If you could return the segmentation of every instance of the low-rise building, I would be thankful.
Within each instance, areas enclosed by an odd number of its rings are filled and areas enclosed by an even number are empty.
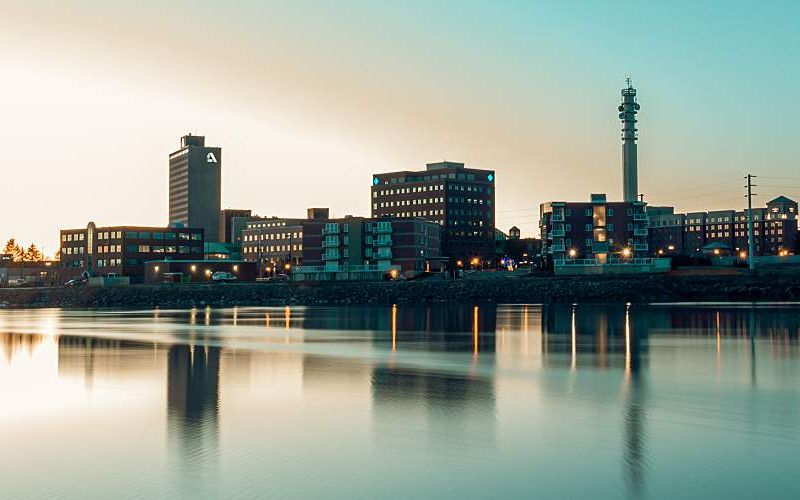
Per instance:
[[[302,264],[303,253],[303,227],[306,222],[325,220],[329,219],[329,208],[309,208],[306,219],[296,218],[267,217],[255,218],[247,222],[246,227],[242,233],[242,259],[257,263],[259,277],[285,273],[292,268]]]
[[[204,283],[215,282],[215,274],[219,273],[223,275],[219,281],[251,282],[256,280],[256,263],[233,260],[166,260],[151,261],[145,263],[145,284]]]
[[[640,201],[628,202],[608,202],[604,194],[592,194],[589,202],[570,202],[556,201],[542,204],[540,208],[540,226],[542,245],[542,256],[547,266],[558,266],[566,264],[596,265],[629,262],[633,259],[642,259],[648,256],[646,203]]]
[[[98,227],[93,223],[89,223],[86,228],[60,230],[61,280],[67,280],[79,277],[110,276],[129,276],[132,283],[142,282],[144,278],[144,265],[147,261],[168,259],[175,260],[202,260],[204,255],[204,230],[197,228],[187,228],[176,225],[167,227],[121,226]]]
[[[749,219],[747,210],[724,210],[675,214],[673,207],[648,207],[647,211],[650,224],[649,235],[650,251],[652,255],[708,255],[735,254],[745,257],[748,248],[749,228]],[[798,234],[798,203],[783,195],[768,202],[766,207],[753,208],[753,218],[755,253],[757,256],[778,255],[794,253]]]
[[[41,261],[15,261],[12,255],[0,254],[0,287],[35,286],[56,286],[62,284],[61,279],[60,266],[58,261],[49,260]]]
[[[303,223],[302,265],[293,272],[293,279],[378,279],[390,273],[393,277],[405,276],[410,277],[425,272],[439,272],[443,267],[444,259],[441,254],[440,224],[419,217],[401,218],[380,218],[347,217],[340,219],[308,220]]]

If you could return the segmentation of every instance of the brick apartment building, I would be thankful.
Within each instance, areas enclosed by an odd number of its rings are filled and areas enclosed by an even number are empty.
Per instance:
[[[725,210],[676,214],[673,207],[648,207],[650,251],[652,255],[696,255],[712,253],[732,254],[748,251],[748,211]],[[780,196],[768,202],[765,207],[753,208],[755,251],[756,255],[778,255],[783,252],[792,252],[796,248],[798,233],[798,203],[784,196]]]
[[[388,270],[391,266],[398,266],[400,270],[408,275],[418,274],[422,272],[439,270],[441,259],[440,227],[437,223],[420,218],[377,218],[347,217],[342,219],[316,220],[307,221],[304,225],[303,242],[303,267],[317,267],[327,269],[335,269],[350,266],[374,266],[378,269]]]
[[[540,225],[543,261],[549,266],[568,259],[579,259],[583,261],[595,261],[599,264],[633,258],[642,258],[648,256],[646,203],[640,201],[628,202],[608,202],[605,194],[592,194],[590,202],[569,202],[557,201],[542,204],[540,208]]]

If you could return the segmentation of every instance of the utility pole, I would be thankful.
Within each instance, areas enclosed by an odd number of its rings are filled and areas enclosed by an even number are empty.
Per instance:
[[[752,179],[756,177],[756,176],[750,174],[746,175],[747,183],[748,215],[748,262],[750,271],[755,269],[755,251],[754,230],[754,226],[752,204],[752,195],[753,197],[752,188],[756,186],[752,184]]]

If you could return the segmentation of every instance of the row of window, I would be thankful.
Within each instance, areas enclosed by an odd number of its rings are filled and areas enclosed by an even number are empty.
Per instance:
[[[445,213],[445,210],[441,209],[437,209],[435,210],[424,210],[420,211],[400,212],[390,214],[398,217],[422,217],[442,215],[442,217]],[[387,211],[384,215],[390,215]]]
[[[201,233],[194,233],[182,232],[178,233],[172,232],[158,232],[142,231],[138,232],[132,231],[125,232],[125,239],[158,240],[191,240],[198,241],[202,239]]]
[[[490,233],[482,231],[472,230],[474,231],[454,230],[450,230],[452,231],[447,231],[447,235],[451,237],[477,237],[488,238]]]
[[[373,203],[373,208],[382,208],[400,206],[406,206],[419,205],[440,203],[444,203],[444,198],[440,197],[434,198],[427,198],[417,199],[403,200],[384,202]]]
[[[279,227],[286,226],[286,221],[275,221],[273,222],[247,222],[247,229],[265,228],[272,227]]]
[[[83,241],[85,240],[85,234],[83,233],[76,233],[78,234],[70,233],[65,233],[67,234],[62,234],[61,237],[62,242]]]
[[[125,251],[132,253],[178,253],[183,254],[196,253],[198,254],[203,253],[203,249],[200,247],[178,246],[172,245],[125,245]]]
[[[615,215],[615,211],[613,207],[598,206],[599,209],[605,208],[605,212],[607,217],[611,217]],[[593,208],[589,207],[584,209],[584,216],[590,217],[593,216]],[[572,217],[572,210],[569,208],[564,209],[566,217]],[[633,216],[634,212],[633,208],[629,207],[626,211],[627,216]],[[560,211],[555,211],[554,214],[559,214],[560,216]]]
[[[388,180],[383,181],[384,184],[393,184],[413,182],[420,182],[441,179],[452,179],[474,181],[475,179],[475,174],[469,173],[449,173],[447,174],[419,175],[415,176],[397,177],[393,177]]]
[[[291,238],[296,239],[302,239],[303,232],[295,232],[291,233],[273,233],[265,234],[261,233],[257,234],[245,234],[242,239],[246,242],[262,241],[269,240],[283,240]]]
[[[440,184],[441,185],[423,186],[419,186],[403,188],[380,190],[373,191],[373,198],[377,198],[379,196],[390,196],[404,194],[410,194],[426,192],[440,191],[444,191],[445,189],[444,185]],[[476,185],[448,184],[447,190],[450,191],[472,192],[492,194],[492,188]]]
[[[281,252],[298,251],[302,251],[302,244],[295,244],[291,245],[276,245],[248,246],[243,246],[243,253],[258,253],[259,251],[263,253],[272,252]]]
[[[113,259],[98,259],[96,263],[97,267],[114,267],[122,265],[122,259],[115,258]]]

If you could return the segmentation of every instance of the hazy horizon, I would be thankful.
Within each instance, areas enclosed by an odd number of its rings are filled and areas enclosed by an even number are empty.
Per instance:
[[[445,159],[497,171],[497,227],[505,231],[514,224],[527,236],[537,235],[538,204],[551,200],[587,200],[594,191],[621,198],[621,146],[616,106],[627,73],[639,91],[639,189],[651,205],[671,204],[681,211],[744,207],[743,175],[759,174],[756,207],[779,194],[800,199],[798,96],[800,41],[797,32],[800,3],[723,2],[652,4],[572,2],[566,5],[529,2],[405,2],[392,6],[361,2],[227,2],[115,2],[85,1],[64,5],[33,1],[6,0],[0,22],[0,79],[3,83],[0,129],[5,157],[2,168],[6,214],[0,219],[0,239],[14,238],[55,253],[59,228],[84,227],[90,220],[102,225],[163,225],[167,224],[168,154],[178,149],[180,136],[190,132],[223,149],[223,208],[250,208],[260,215],[299,216],[309,206],[328,206],[334,215],[369,214],[371,173],[424,168],[424,164]]]

